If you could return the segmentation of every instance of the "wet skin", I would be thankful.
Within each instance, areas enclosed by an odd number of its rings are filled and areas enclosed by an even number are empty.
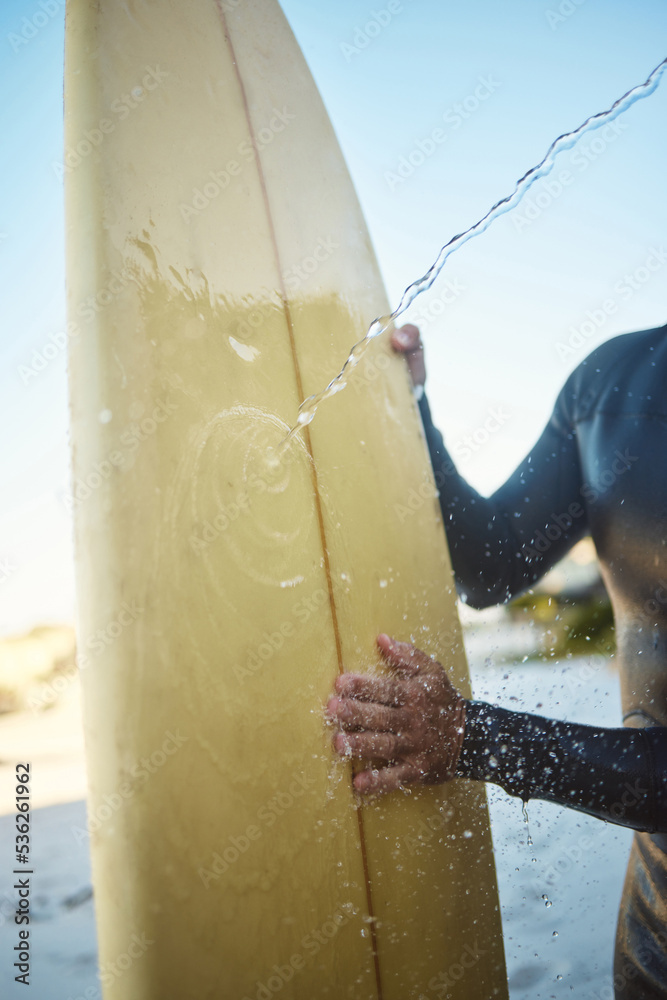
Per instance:
[[[355,790],[362,794],[389,792],[409,784],[438,784],[452,779],[460,755],[465,723],[465,700],[453,686],[439,663],[409,643],[399,642],[381,633],[376,641],[388,665],[393,668],[394,676],[371,676],[349,673],[339,676],[335,683],[335,695],[327,704],[327,714],[340,728],[333,741],[334,749],[342,756],[374,761],[376,766],[366,768],[355,775],[353,783]]]

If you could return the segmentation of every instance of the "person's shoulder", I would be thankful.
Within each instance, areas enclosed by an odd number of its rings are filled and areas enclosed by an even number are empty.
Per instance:
[[[655,377],[664,377],[667,366],[667,324],[666,326],[632,332],[616,336],[594,348],[573,371],[566,381],[557,401],[557,409],[563,421],[571,426],[588,417],[602,407],[617,409],[628,399],[634,399],[636,404],[643,395],[643,391]],[[659,376],[655,369],[658,362],[663,373]]]
[[[622,334],[611,338],[594,349],[590,353],[573,372],[583,379],[599,375],[603,377],[612,375],[618,365],[626,365],[629,361],[634,366],[642,363],[648,354],[654,350],[657,342],[663,341],[667,335],[667,324],[665,326]]]

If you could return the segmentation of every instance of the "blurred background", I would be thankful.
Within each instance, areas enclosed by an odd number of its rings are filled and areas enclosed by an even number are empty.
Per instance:
[[[36,997],[54,1000],[99,995],[84,810],[85,779],[74,644],[75,601],[71,519],[63,499],[69,487],[66,370],[62,105],[64,0],[5,0],[0,7],[0,76],[3,86],[0,223],[0,289],[4,319],[0,332],[0,418],[3,430],[0,501],[0,831],[9,831],[14,761],[28,758],[36,766],[34,842],[45,872],[36,910],[44,962],[35,961]],[[428,0],[320,0],[283,0],[282,4],[329,110],[364,210],[393,306],[406,285],[426,271],[443,244],[483,216],[545,152],[556,135],[567,132],[644,80],[663,57],[667,7],[659,0],[473,0],[469,3]],[[560,157],[552,176],[534,187],[524,202],[454,256],[433,288],[415,303],[406,318],[420,325],[426,346],[429,397],[435,418],[462,474],[486,495],[502,483],[541,432],[564,380],[596,345],[619,333],[661,325],[666,321],[667,199],[663,197],[667,82],[606,129],[590,135]],[[629,842],[627,832],[540,803],[528,806],[531,847],[519,803],[490,791],[512,999],[558,996],[595,997],[608,987],[614,922]],[[620,719],[611,616],[590,540],[584,540],[536,589],[507,608],[478,613],[462,608],[476,697],[583,722],[617,725]],[[0,935],[5,935],[0,975],[3,995],[15,995],[5,949],[13,908],[10,888],[0,890]],[[10,860],[3,847],[0,889],[9,878]]]

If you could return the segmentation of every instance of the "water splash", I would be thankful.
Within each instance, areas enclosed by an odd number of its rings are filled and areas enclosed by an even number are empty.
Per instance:
[[[667,57],[654,69],[643,83],[631,89],[614,102],[610,108],[589,117],[576,129],[555,139],[540,162],[529,170],[518,180],[512,193],[496,203],[485,216],[467,230],[451,238],[441,249],[436,259],[424,275],[407,286],[395,310],[372,321],[364,338],[354,345],[339,374],[320,392],[310,396],[300,404],[296,423],[278,447],[282,454],[295,436],[312,421],[320,404],[346,387],[348,372],[356,366],[373,340],[388,329],[391,323],[404,313],[416,298],[431,287],[441,272],[447,259],[470,240],[484,232],[497,218],[518,206],[535,182],[548,175],[553,168],[558,154],[572,147],[584,135],[610,123],[640,100],[651,95],[657,88],[667,65]]]

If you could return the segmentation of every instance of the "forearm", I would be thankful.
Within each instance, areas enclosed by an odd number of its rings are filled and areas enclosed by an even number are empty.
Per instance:
[[[480,702],[468,702],[467,707],[464,741],[456,772],[457,776],[490,781],[524,800],[539,798],[582,811],[617,824],[652,833],[667,832],[667,794],[665,788],[667,773],[667,729],[603,729],[558,721],[527,714],[509,711]]]

